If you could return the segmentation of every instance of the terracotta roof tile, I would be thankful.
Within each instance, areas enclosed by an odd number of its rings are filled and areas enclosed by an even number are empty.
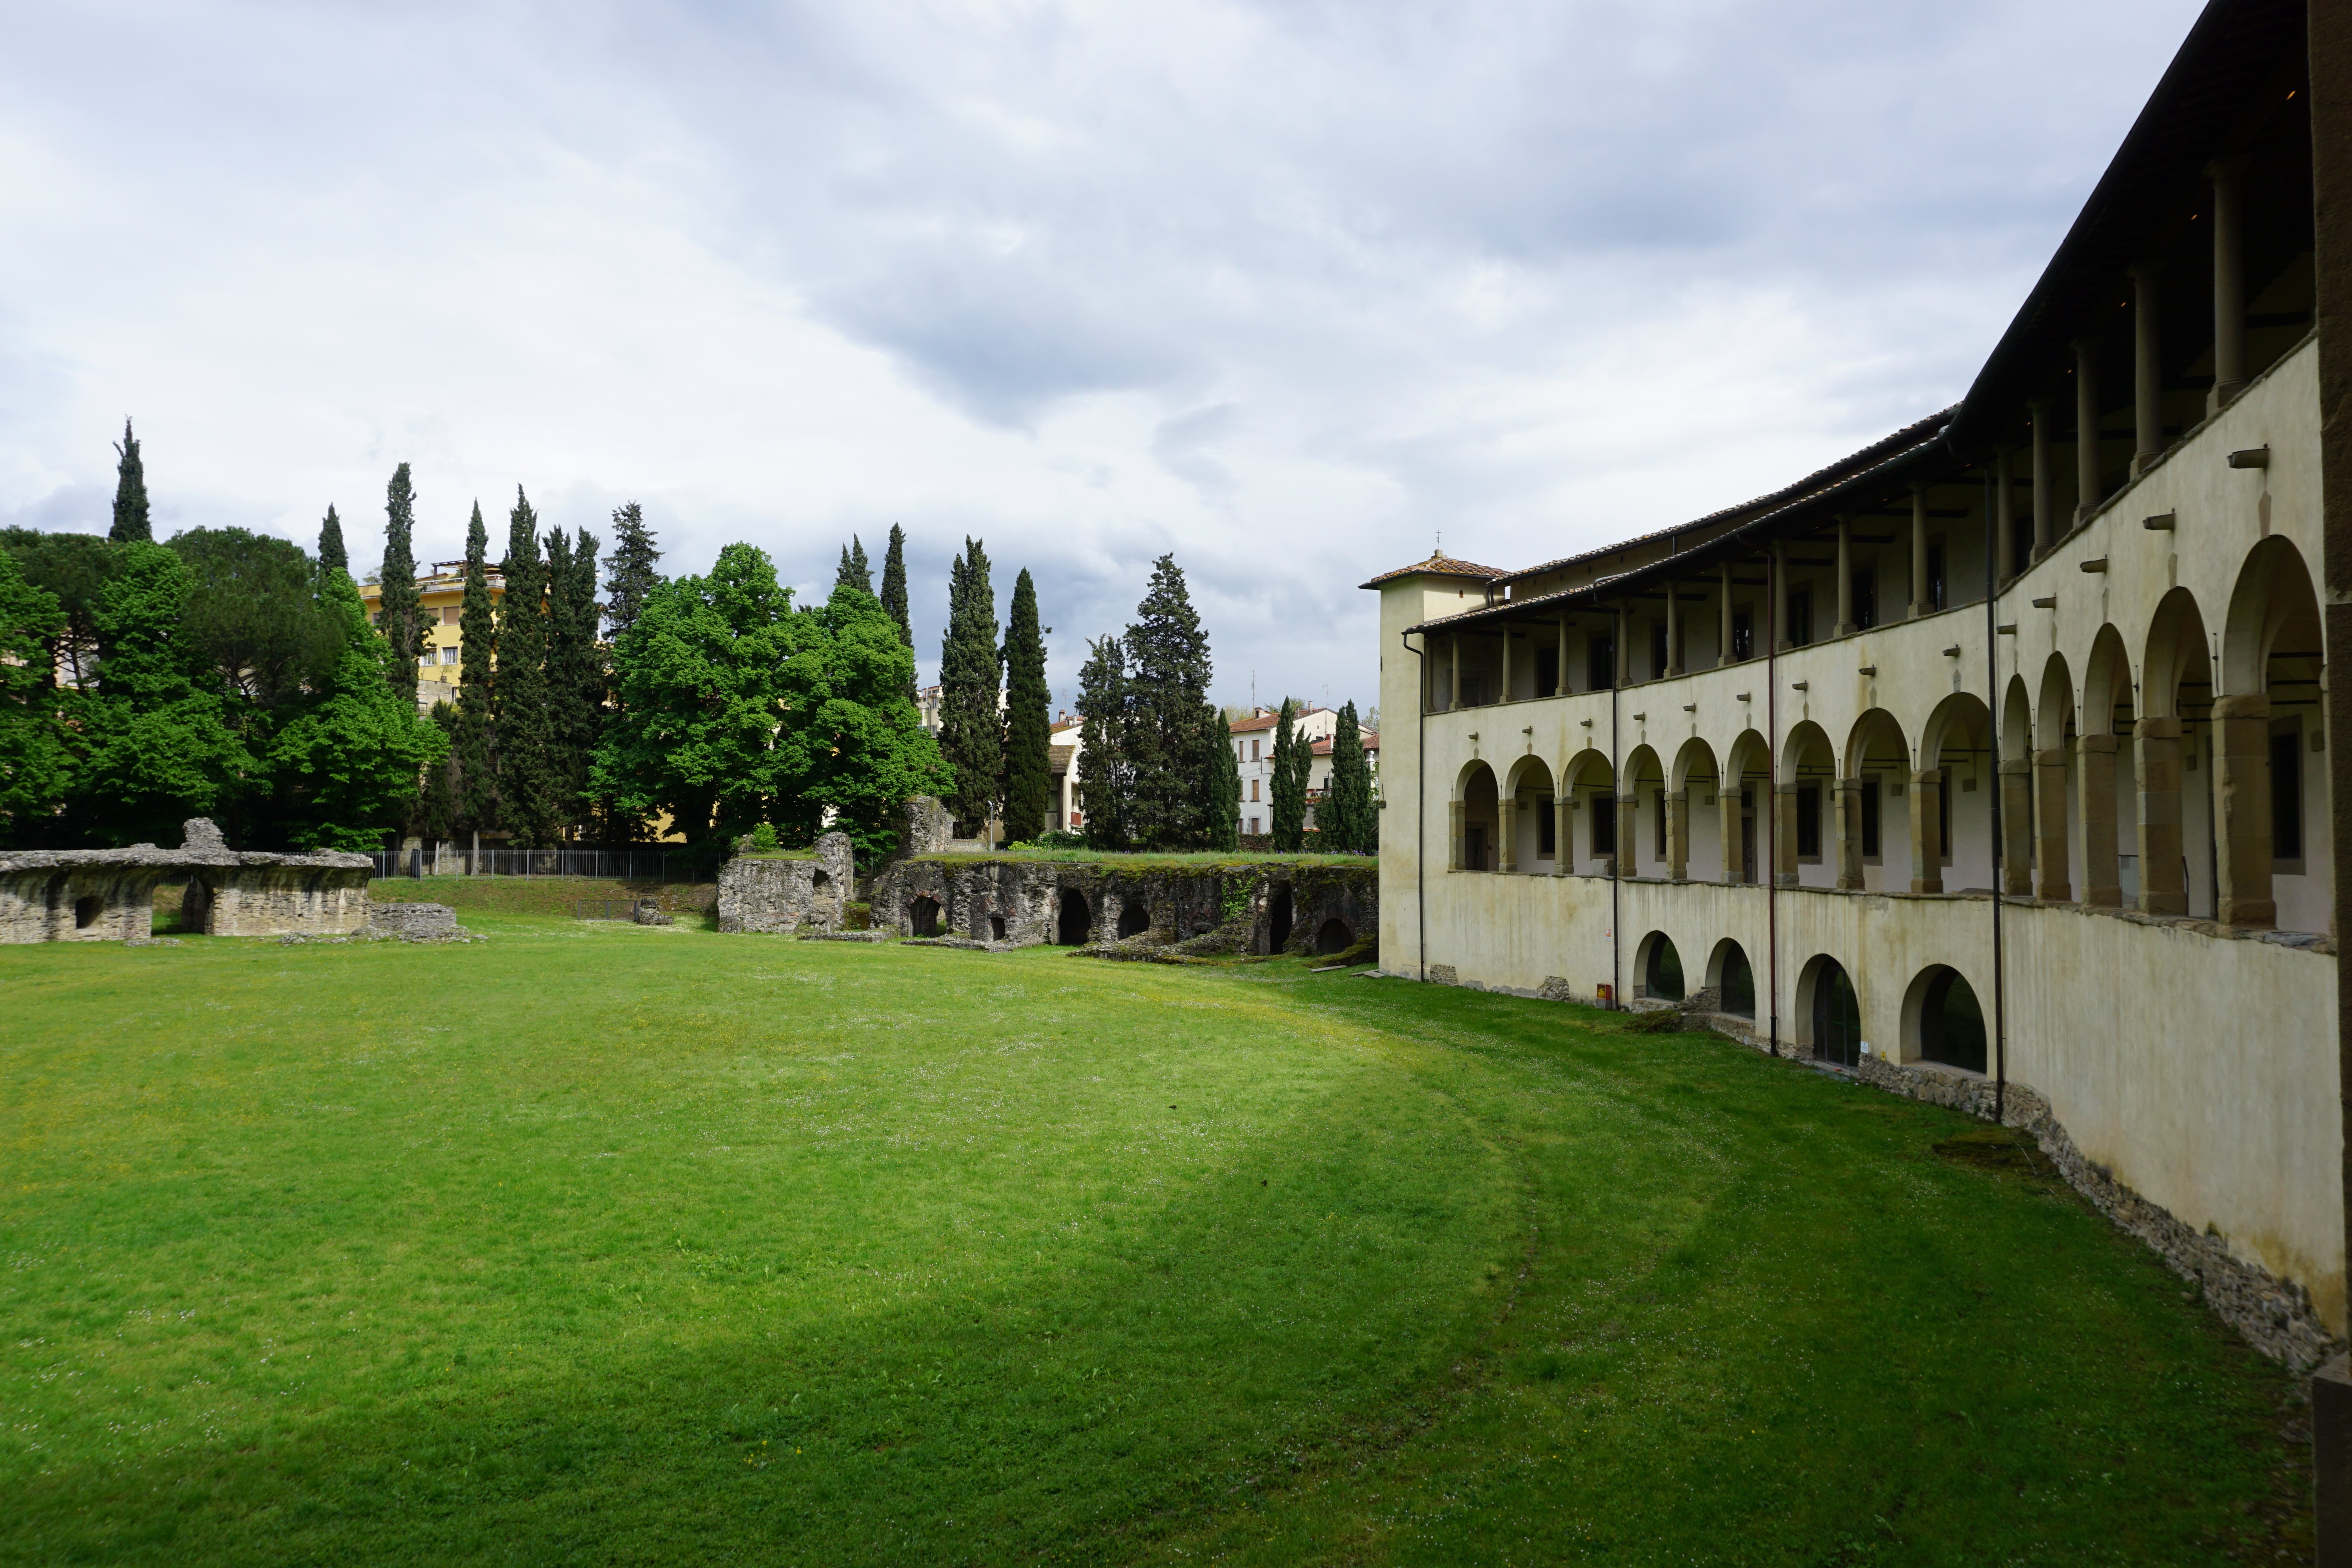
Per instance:
[[[1375,587],[1388,581],[1412,574],[1425,574],[1458,577],[1486,581],[1507,575],[1503,570],[1465,562],[1433,552],[1430,557],[1422,562],[1379,574],[1360,585],[1367,589]]]

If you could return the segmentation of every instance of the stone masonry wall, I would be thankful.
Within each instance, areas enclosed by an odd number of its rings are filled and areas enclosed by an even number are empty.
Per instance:
[[[337,853],[286,855],[233,852],[210,820],[196,818],[184,824],[183,847],[166,850],[146,843],[121,849],[17,852],[0,856],[0,942],[145,939],[150,935],[154,889],[169,878],[190,878],[182,920],[210,933],[233,935],[349,934],[365,924],[371,860],[366,856]]]
[[[853,848],[846,835],[835,832],[818,837],[814,858],[761,858],[740,853],[720,867],[718,887],[719,930],[728,933],[758,932],[787,933],[808,928],[828,931],[840,930],[855,876]]]

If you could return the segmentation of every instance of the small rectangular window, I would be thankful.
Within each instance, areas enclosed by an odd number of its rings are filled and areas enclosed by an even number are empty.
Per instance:
[[[1811,602],[1810,587],[1790,588],[1788,595],[1789,624],[1784,636],[1791,646],[1806,646],[1813,640]]]
[[[1798,786],[1795,798],[1796,815],[1797,851],[1800,859],[1819,860],[1821,854],[1821,791],[1817,784]]]
[[[1865,859],[1875,859],[1881,858],[1881,799],[1878,781],[1874,775],[1864,775],[1858,793],[1860,805],[1862,853]]]
[[[1551,797],[1540,797],[1535,806],[1538,815],[1537,832],[1537,852],[1539,858],[1556,858],[1556,814]]]
[[[1535,694],[1538,696],[1559,695],[1559,651],[1556,647],[1545,647],[1535,650]]]
[[[1250,800],[1255,803],[1260,800],[1259,788],[1260,780],[1254,778],[1250,781]]]
[[[1588,689],[1595,690],[1608,689],[1616,686],[1614,634],[1594,634],[1588,637]]]
[[[458,606],[445,606],[441,613],[442,624],[454,626],[461,623],[462,609]]]
[[[1753,657],[1753,615],[1749,609],[1736,609],[1732,620],[1732,646],[1731,656],[1734,660],[1744,660]]]
[[[1261,760],[1260,752],[1261,742],[1256,739],[1253,739],[1250,743],[1250,761],[1255,762]]]
[[[1591,798],[1591,852],[1595,857],[1614,855],[1616,851],[1615,814],[1616,803],[1612,795],[1597,794]]]
[[[2300,733],[2298,726],[2275,732],[2270,736],[2271,797],[2273,823],[2273,857],[2276,860],[2300,862],[2304,857]]]

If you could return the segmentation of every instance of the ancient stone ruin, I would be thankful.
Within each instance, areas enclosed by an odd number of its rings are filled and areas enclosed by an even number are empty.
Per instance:
[[[1144,857],[1106,857],[1097,860],[1051,860],[938,852],[910,831],[912,852],[885,867],[869,889],[873,923],[879,930],[914,938],[951,938],[1004,947],[1049,944],[1094,948],[1119,957],[1294,953],[1338,954],[1378,935],[1378,881],[1375,862],[1339,866],[1239,858],[1228,863],[1154,862]],[[919,798],[909,805],[910,819],[920,820],[929,802]]]
[[[841,929],[845,905],[851,900],[855,872],[852,846],[846,835],[835,831],[819,837],[812,852],[764,856],[749,852],[749,839],[739,845],[739,853],[720,868],[718,884],[719,929],[723,933],[757,932],[834,931]]]
[[[187,880],[182,922],[213,935],[339,935],[359,931],[367,923],[371,858],[349,853],[277,854],[231,851],[212,822],[199,817],[184,824],[183,847],[169,850],[143,843],[121,849],[0,852],[0,942],[144,940],[150,936],[155,889],[167,881]]]

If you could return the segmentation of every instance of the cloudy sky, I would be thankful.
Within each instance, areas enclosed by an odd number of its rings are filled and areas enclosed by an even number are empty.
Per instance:
[[[1547,3],[1062,3],[168,5],[21,0],[0,15],[0,522],[102,531],[122,417],[137,418],[160,530],[234,523],[310,541],[329,501],[346,518],[355,563],[377,559],[384,480],[398,460],[415,467],[421,556],[456,556],[472,500],[499,521],[520,483],[548,521],[604,533],[614,505],[641,500],[676,572],[702,571],[723,542],[751,540],[803,589],[826,586],[842,541],[908,529],[924,677],[936,668],[947,558],[967,533],[985,539],[1003,601],[1021,565],[1038,576],[1065,703],[1087,637],[1123,626],[1155,555],[1174,550],[1213,636],[1220,698],[1373,698],[1374,619],[1363,578],[1429,552],[1516,566],[1675,522],[1772,488],[1960,395],[2195,16],[2187,0],[1550,0]]]

